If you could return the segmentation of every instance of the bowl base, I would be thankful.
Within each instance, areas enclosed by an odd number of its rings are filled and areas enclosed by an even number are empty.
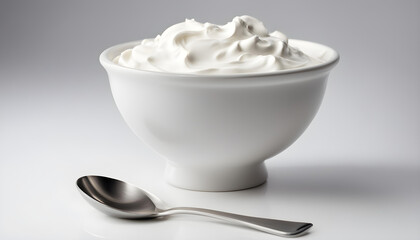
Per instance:
[[[229,168],[224,167],[218,168],[198,168],[181,166],[175,165],[170,162],[167,162],[165,174],[166,181],[173,186],[189,190],[204,191],[232,191],[245,189],[255,187],[264,183],[267,178],[267,170],[264,163],[259,163],[254,165],[240,166]]]

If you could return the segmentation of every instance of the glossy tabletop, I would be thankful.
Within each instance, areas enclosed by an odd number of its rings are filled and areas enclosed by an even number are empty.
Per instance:
[[[170,2],[149,1],[146,5],[140,1],[39,1],[3,1],[0,5],[0,240],[110,239],[123,240],[154,239],[245,239],[281,239],[275,236],[204,217],[183,215],[151,220],[132,221],[109,218],[86,203],[76,188],[76,180],[83,175],[104,175],[123,180],[145,189],[160,197],[169,207],[185,206],[216,209],[240,214],[314,223],[311,231],[300,239],[315,240],[350,240],[359,239],[382,240],[420,240],[420,107],[418,57],[420,53],[419,1],[336,1],[328,0],[308,2],[252,1],[210,1],[196,2],[182,0]],[[339,51],[342,60],[331,73],[323,102],[317,115],[305,132],[293,145],[280,154],[267,161],[268,181],[259,187],[236,192],[194,192],[169,186],[163,179],[165,160],[138,140],[124,122],[114,103],[105,71],[99,66],[98,56],[102,50],[115,44],[154,36],[167,27],[186,18],[221,23],[243,14],[252,15],[264,21],[269,29],[284,31],[289,37],[323,43]]]

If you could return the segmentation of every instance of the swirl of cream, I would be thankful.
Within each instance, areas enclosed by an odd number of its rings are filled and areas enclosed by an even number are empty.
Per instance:
[[[138,45],[131,49],[127,49],[114,59],[114,62],[122,66],[144,70],[163,72],[200,74],[227,74],[246,73],[267,72],[304,67],[318,64],[322,62],[305,54],[299,50],[288,45],[288,38],[280,32],[276,31],[269,33],[261,21],[249,16],[241,16],[222,26],[209,23],[203,23],[197,22],[193,19],[171,26],[160,35],[153,39],[145,39]]]

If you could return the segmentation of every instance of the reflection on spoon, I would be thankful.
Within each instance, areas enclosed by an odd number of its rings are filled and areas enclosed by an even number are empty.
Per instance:
[[[158,200],[156,197],[150,195],[146,192],[134,186],[119,180],[101,176],[85,176],[77,179],[77,185],[83,197],[94,207],[100,211],[113,217],[134,219],[147,218],[153,218],[176,214],[193,214],[211,217],[248,227],[275,235],[291,237],[295,236],[299,236],[312,226],[312,223],[297,222],[253,217],[218,211],[207,209],[187,207],[179,207],[167,209],[159,209],[151,199]]]

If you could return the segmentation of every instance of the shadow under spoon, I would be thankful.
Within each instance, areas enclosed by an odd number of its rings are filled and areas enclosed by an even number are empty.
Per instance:
[[[180,207],[165,209],[158,208],[155,203],[158,199],[141,189],[127,183],[119,180],[101,176],[85,176],[78,179],[76,183],[82,195],[93,207],[106,214],[117,218],[140,219],[155,218],[175,214],[191,214],[205,216],[227,221],[231,223],[237,224],[279,236],[290,237],[294,237],[302,235],[305,231],[312,227],[312,223],[278,220],[247,216],[202,208]]]

